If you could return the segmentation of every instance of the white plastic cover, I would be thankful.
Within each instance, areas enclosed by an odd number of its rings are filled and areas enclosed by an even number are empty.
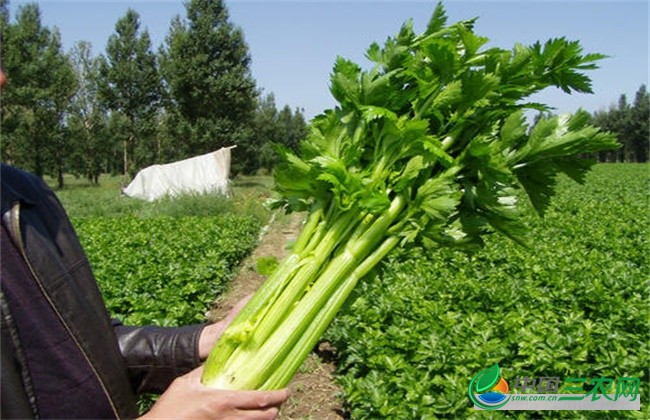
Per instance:
[[[224,194],[228,194],[231,153],[232,146],[203,155],[163,165],[153,165],[141,170],[127,187],[122,191],[125,195],[152,201],[156,200],[167,195],[172,196],[185,193],[203,193],[220,192]]]

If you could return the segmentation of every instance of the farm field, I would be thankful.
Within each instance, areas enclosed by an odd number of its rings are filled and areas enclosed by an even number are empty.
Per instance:
[[[520,412],[517,416],[527,418],[531,415],[555,418],[648,418],[650,397],[648,371],[650,364],[650,340],[648,303],[649,233],[649,165],[607,164],[596,166],[583,187],[561,178],[560,191],[544,219],[531,217],[530,249],[524,249],[503,238],[492,237],[484,249],[471,256],[452,251],[397,253],[367,282],[360,287],[327,335],[339,352],[338,379],[345,390],[346,403],[353,418],[465,418],[480,415],[474,411],[467,394],[469,380],[480,371],[498,362],[511,391],[519,377],[637,377],[641,379],[641,412]],[[489,412],[491,419],[514,414],[518,412]]]
[[[167,326],[203,322],[210,305],[226,288],[237,271],[240,261],[256,247],[261,226],[268,221],[269,213],[262,204],[270,193],[271,177],[245,177],[233,183],[231,199],[216,195],[186,196],[181,199],[165,199],[152,203],[121,196],[119,187],[124,182],[118,177],[107,177],[101,181],[99,186],[93,186],[82,180],[66,179],[67,188],[56,192],[71,218],[90,261],[111,315],[133,325],[153,324]]]
[[[336,348],[337,380],[344,390],[344,406],[351,418],[452,418],[485,417],[474,411],[467,395],[468,383],[476,373],[498,362],[512,390],[516,377],[640,377],[642,412],[489,412],[490,419],[509,416],[562,418],[648,418],[648,377],[650,332],[648,328],[649,198],[650,165],[644,164],[598,164],[583,187],[561,178],[560,192],[542,220],[531,215],[530,249],[525,249],[497,236],[489,239],[485,248],[470,256],[449,250],[396,252],[365,283],[361,284],[324,338]],[[236,179],[231,200],[212,197],[191,197],[152,204],[119,197],[119,179],[108,179],[99,187],[88,187],[81,181],[58,193],[72,217],[107,300],[110,311],[127,322],[172,325],[203,321],[212,300],[222,293],[239,268],[239,262],[255,248],[260,228],[268,221],[269,214],[260,203],[269,196],[270,177]]]
[[[131,199],[121,194],[121,188],[128,185],[126,178],[119,176],[109,176],[105,175],[101,177],[99,185],[92,185],[88,181],[70,176],[65,176],[65,187],[57,191],[57,195],[72,218],[89,217],[117,217],[127,215],[133,215],[138,217],[175,216],[212,216],[233,213],[252,216],[262,221],[266,221],[271,213],[264,207],[264,202],[270,195],[270,190],[273,183],[271,176],[251,176],[241,177],[231,182],[231,197],[227,198],[217,195],[184,196],[182,200],[170,199],[162,199],[156,202],[152,203],[136,199]],[[46,178],[51,187],[55,185],[54,180]]]

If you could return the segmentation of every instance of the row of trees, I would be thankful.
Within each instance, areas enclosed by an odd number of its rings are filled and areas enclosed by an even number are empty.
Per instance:
[[[286,106],[279,112],[272,94],[262,95],[251,74],[249,53],[242,32],[229,21],[228,11],[222,0],[191,0],[186,3],[186,17],[177,16],[171,23],[164,45],[154,52],[148,32],[142,29],[138,14],[131,9],[115,24],[115,33],[109,37],[105,53],[95,57],[88,42],[79,42],[67,53],[63,51],[59,32],[42,26],[40,11],[36,4],[23,5],[11,22],[6,0],[0,0],[0,56],[9,81],[0,100],[2,145],[2,159],[40,175],[53,175],[63,187],[63,173],[70,172],[98,183],[100,173],[109,172],[133,175],[140,169],[151,164],[168,162],[212,151],[221,147],[236,145],[232,166],[233,172],[251,173],[263,168],[272,169],[276,159],[272,144],[276,142],[296,150],[307,129],[302,112]],[[599,155],[601,161],[648,161],[650,95],[642,85],[631,105],[623,94],[617,105],[593,115],[593,122],[604,129],[617,133],[622,146],[618,151]]]
[[[287,106],[278,111],[272,94],[262,95],[251,74],[249,53],[241,30],[230,22],[226,6],[219,0],[192,0],[186,3],[186,18],[177,16],[171,23],[164,45],[154,52],[148,32],[142,29],[138,13],[130,9],[116,22],[114,34],[109,37],[105,53],[95,57],[88,42],[79,42],[67,53],[63,51],[59,32],[43,26],[37,4],[23,5],[11,22],[6,0],[0,0],[0,54],[9,82],[3,91],[1,104],[2,159],[20,166],[39,175],[53,175],[63,187],[63,172],[70,172],[98,182],[100,174],[106,172],[132,174],[153,163],[167,162],[209,152],[222,147],[236,145],[232,166],[234,172],[250,173],[274,165],[273,141],[294,149],[306,132],[306,123],[301,111]]]
[[[607,110],[600,111],[593,114],[592,122],[603,129],[616,133],[621,146],[618,150],[611,152],[601,152],[598,159],[602,162],[647,162],[649,158],[650,136],[650,94],[644,84],[637,90],[633,104],[629,103],[625,94],[621,95],[617,104],[612,106]]]

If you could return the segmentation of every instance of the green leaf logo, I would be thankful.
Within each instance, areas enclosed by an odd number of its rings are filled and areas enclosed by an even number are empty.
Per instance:
[[[468,394],[470,399],[476,406],[486,410],[493,410],[504,406],[509,401],[510,397],[506,395],[508,391],[508,387],[505,381],[501,378],[498,363],[486,369],[481,371],[471,379],[468,389]],[[497,401],[487,398],[487,397],[497,395]]]
[[[480,393],[484,392],[490,389],[496,385],[499,380],[500,376],[500,369],[497,363],[489,368],[482,371],[476,376],[478,379],[476,383],[476,391]]]

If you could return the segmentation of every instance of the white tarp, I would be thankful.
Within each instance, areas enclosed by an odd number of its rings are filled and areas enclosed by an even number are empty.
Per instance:
[[[153,201],[167,195],[172,196],[185,193],[203,193],[220,192],[224,194],[228,193],[231,151],[235,146],[221,149],[217,151],[187,159],[167,164],[150,166],[141,170],[127,187],[122,192],[128,196]]]

